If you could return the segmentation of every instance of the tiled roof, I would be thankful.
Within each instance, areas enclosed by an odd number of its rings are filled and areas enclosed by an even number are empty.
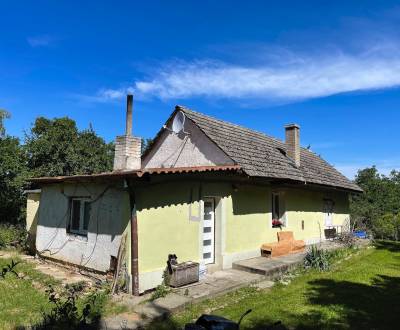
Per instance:
[[[181,106],[177,106],[175,111],[182,111],[192,121],[218,146],[237,164],[241,166],[242,170],[248,175],[254,177],[262,177],[294,180],[303,182],[336,187],[357,191],[362,191],[357,185],[348,179],[327,162],[312,152],[304,148],[301,148],[301,154],[300,167],[297,168],[292,160],[286,156],[286,146],[284,142],[261,133],[196,112]]]

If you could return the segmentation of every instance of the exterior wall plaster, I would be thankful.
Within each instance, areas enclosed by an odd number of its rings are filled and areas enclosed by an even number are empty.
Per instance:
[[[159,140],[151,151],[142,161],[143,168],[155,168],[162,167],[166,168],[175,167],[203,166],[222,165],[231,165],[235,163],[218,147],[195,125],[188,119],[186,119],[184,131],[190,134],[181,133],[176,134],[167,129],[164,130]]]
[[[121,188],[109,187],[104,184],[86,184],[65,184],[44,186],[42,190],[37,231],[36,246],[39,253],[52,258],[75,264],[99,271],[104,272],[109,269],[111,256],[117,256],[120,240],[129,220],[129,195]],[[89,224],[87,237],[67,233],[67,225],[70,216],[69,207],[69,197],[90,197],[93,202]]]

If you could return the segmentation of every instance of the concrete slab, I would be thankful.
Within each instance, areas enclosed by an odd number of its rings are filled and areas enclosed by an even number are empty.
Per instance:
[[[256,283],[263,280],[264,276],[258,274],[254,274],[234,269],[218,271],[211,274],[208,274],[205,279],[197,283],[176,289],[174,291],[177,295],[186,296],[192,299],[192,302],[196,302],[217,296],[236,289]]]
[[[234,269],[257,274],[262,275],[269,279],[275,279],[280,277],[284,273],[294,268],[303,263],[305,253],[300,253],[296,254],[292,254],[285,256],[273,258],[258,257],[240,261],[233,263],[233,267]]]

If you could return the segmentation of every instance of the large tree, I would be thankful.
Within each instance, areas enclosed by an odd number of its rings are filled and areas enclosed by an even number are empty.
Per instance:
[[[10,116],[6,111],[0,109],[0,222],[17,223],[22,217],[22,210],[24,206],[24,200],[23,193],[24,183],[27,176],[27,171],[25,157],[24,153],[17,138],[6,135],[4,124],[4,119]]]
[[[0,109],[0,138],[4,137],[5,136],[5,132],[4,119],[9,118],[10,116],[10,115],[6,110],[2,109]]]
[[[351,200],[351,209],[352,219],[362,224],[375,233],[379,237],[394,238],[398,238],[399,225],[398,218],[400,214],[400,172],[394,170],[387,176],[378,173],[376,167],[372,167],[359,170],[357,175],[355,181],[364,191],[364,194],[353,196]],[[388,234],[391,230],[392,234]]]
[[[26,151],[28,162],[28,166],[33,176],[49,176],[83,174],[89,174],[112,170],[113,150],[113,145],[105,143],[105,141],[96,134],[92,128],[82,131],[78,131],[75,121],[66,117],[62,118],[56,118],[51,120],[43,117],[38,117],[30,131],[26,136],[24,147]]]

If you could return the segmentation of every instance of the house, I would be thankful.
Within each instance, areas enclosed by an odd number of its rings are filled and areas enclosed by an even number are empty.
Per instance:
[[[33,184],[41,190],[37,217],[36,250],[40,255],[103,273],[114,269],[122,241],[125,248],[124,264],[132,293],[139,294],[161,284],[168,254],[175,253],[181,261],[189,260],[198,261],[210,272],[231,268],[234,261],[260,256],[260,247],[263,243],[276,241],[277,231],[292,230],[296,239],[302,239],[311,244],[324,239],[324,229],[344,226],[349,223],[349,194],[361,192],[361,189],[316,154],[300,146],[300,127],[295,124],[285,126],[286,141],[281,141],[261,133],[198,113],[178,105],[144,154],[140,157],[141,139],[132,135],[132,98],[128,95],[126,134],[116,138],[114,170],[109,173],[60,177],[47,177],[32,179]],[[276,223],[281,223],[281,228],[272,225]]]

